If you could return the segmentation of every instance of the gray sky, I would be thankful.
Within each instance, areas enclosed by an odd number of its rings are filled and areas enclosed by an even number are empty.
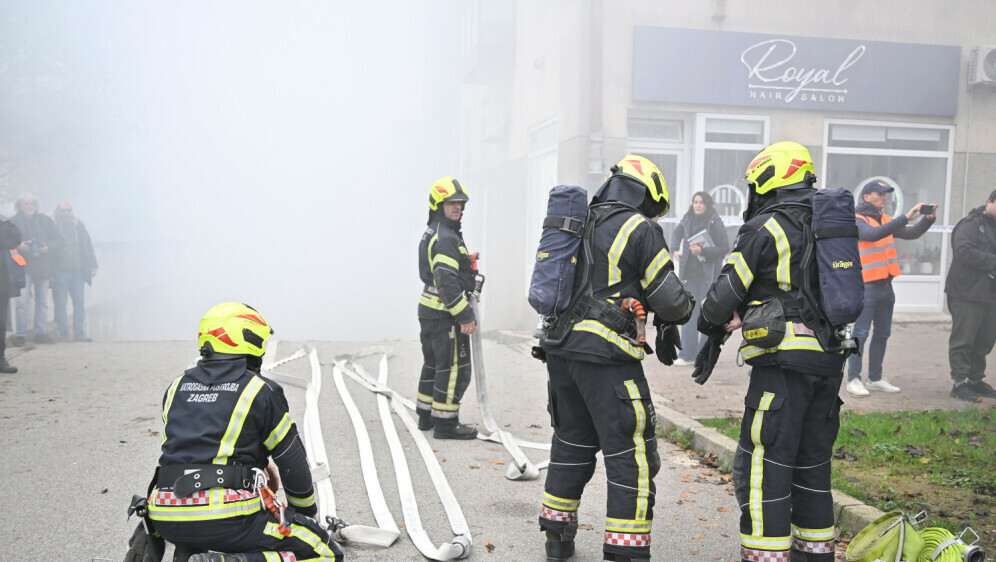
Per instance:
[[[0,204],[24,192],[36,193],[46,215],[63,199],[70,201],[94,238],[102,268],[88,294],[91,334],[128,340],[193,338],[200,315],[216,303],[234,299],[254,305],[269,319],[282,339],[364,340],[416,337],[416,246],[425,221],[428,186],[436,177],[457,174],[456,130],[458,110],[459,1],[329,2],[176,2],[7,0],[0,8]]]

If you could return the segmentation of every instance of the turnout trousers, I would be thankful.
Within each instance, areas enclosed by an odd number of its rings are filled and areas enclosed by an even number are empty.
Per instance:
[[[603,553],[636,558],[650,556],[650,538],[655,492],[654,478],[660,468],[655,429],[657,419],[641,363],[597,364],[550,355],[546,358],[549,376],[549,405],[554,433],[539,522],[541,529],[563,534],[570,526],[577,527],[577,513],[584,488],[594,473],[597,451],[602,450],[607,476],[607,501]]]
[[[434,418],[457,419],[459,415],[460,402],[471,380],[471,365],[469,336],[462,334],[449,318],[433,319],[420,318],[420,339],[424,361],[418,385],[417,408],[418,412],[431,411]]]
[[[166,540],[174,544],[178,550],[185,550],[191,554],[209,551],[244,554],[248,562],[341,562],[344,558],[340,548],[320,525],[310,518],[294,512],[293,508],[285,508],[285,518],[291,523],[285,527],[290,531],[286,536],[281,533],[272,515],[267,510],[260,510],[248,515],[202,520],[180,520],[186,515],[178,515],[175,520],[162,519],[170,515],[162,513],[162,507],[150,506],[150,512],[157,532]],[[188,517],[196,517],[201,514],[193,513]],[[158,502],[163,499],[161,492]]]
[[[832,562],[834,558],[835,531],[831,485],[831,457],[840,422],[839,413],[842,402],[838,396],[842,375],[826,377],[785,370],[777,366],[758,366],[752,368],[733,471],[736,496],[741,509],[740,530],[742,561],[791,561]]]

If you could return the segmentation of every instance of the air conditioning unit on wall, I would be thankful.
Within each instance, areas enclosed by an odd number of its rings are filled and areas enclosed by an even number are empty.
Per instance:
[[[996,86],[996,45],[984,45],[972,50],[969,63],[968,74],[968,83],[969,87],[980,85]]]

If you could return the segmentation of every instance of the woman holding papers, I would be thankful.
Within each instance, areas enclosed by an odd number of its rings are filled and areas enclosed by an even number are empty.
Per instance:
[[[693,295],[697,306],[705,296],[706,292],[721,270],[726,254],[730,251],[726,228],[719,216],[715,211],[712,196],[700,190],[694,194],[691,205],[672,234],[672,239],[677,250],[673,252],[674,258],[679,261],[680,278],[685,285],[685,289]],[[674,365],[691,365],[700,347],[705,341],[705,336],[697,333],[694,320],[682,326],[682,341],[683,347]]]

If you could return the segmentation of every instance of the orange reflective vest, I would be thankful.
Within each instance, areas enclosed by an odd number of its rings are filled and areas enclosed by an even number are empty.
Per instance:
[[[859,249],[862,267],[863,281],[867,282],[886,279],[890,276],[897,277],[901,274],[893,235],[890,235],[875,242],[859,241]],[[872,227],[880,226],[876,220],[865,215],[857,214],[858,218],[863,220]],[[889,215],[882,214],[882,225],[891,221]]]

